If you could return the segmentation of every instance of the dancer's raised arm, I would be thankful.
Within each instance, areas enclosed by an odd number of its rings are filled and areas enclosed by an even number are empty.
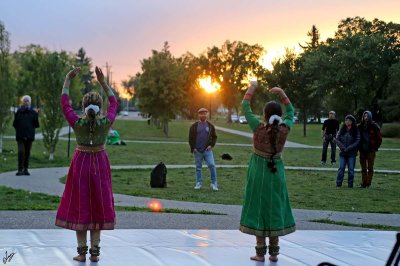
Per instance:
[[[62,110],[65,117],[71,127],[75,127],[74,126],[76,122],[79,118],[77,114],[74,111],[71,105],[70,106],[69,91],[70,84],[72,79],[76,77],[79,72],[81,71],[81,67],[77,67],[68,72],[65,78],[63,88],[62,87],[61,104]]]
[[[251,81],[250,85],[244,96],[242,103],[242,110],[244,114],[249,125],[253,132],[257,129],[261,122],[254,114],[250,106],[250,102],[255,90],[258,85],[257,81]]]
[[[118,103],[117,105],[117,100],[112,90],[105,81],[104,75],[102,71],[99,67],[96,66],[95,69],[96,77],[102,88],[108,97],[109,103],[106,116],[107,116],[111,123],[113,123],[117,114],[117,109]]]

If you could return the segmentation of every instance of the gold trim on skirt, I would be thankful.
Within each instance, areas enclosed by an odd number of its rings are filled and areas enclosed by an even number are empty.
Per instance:
[[[95,153],[105,150],[105,146],[104,145],[94,146],[87,146],[77,145],[76,148],[76,150],[87,153]]]

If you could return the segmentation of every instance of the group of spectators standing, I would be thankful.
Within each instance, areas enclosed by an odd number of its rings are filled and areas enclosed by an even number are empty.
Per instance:
[[[354,172],[357,155],[359,152],[362,177],[360,188],[367,188],[371,186],[374,170],[374,163],[376,154],[382,142],[382,138],[379,125],[372,119],[372,115],[370,111],[364,111],[362,115],[361,122],[357,126],[355,117],[351,115],[346,115],[343,125],[339,129],[339,122],[335,117],[335,111],[329,111],[329,118],[324,123],[322,128],[323,132],[323,145],[321,165],[326,165],[327,155],[327,149],[330,144],[331,148],[331,164],[336,166],[336,146],[338,146],[340,151],[339,156],[339,167],[336,180],[336,186],[341,187],[343,182],[345,169],[348,166],[348,187],[352,189],[354,180]]]

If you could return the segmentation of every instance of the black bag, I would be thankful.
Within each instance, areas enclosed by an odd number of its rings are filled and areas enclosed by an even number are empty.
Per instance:
[[[166,178],[167,173],[167,169],[164,163],[162,162],[161,162],[155,166],[155,167],[151,172],[150,186],[153,188],[162,188],[167,187]]]

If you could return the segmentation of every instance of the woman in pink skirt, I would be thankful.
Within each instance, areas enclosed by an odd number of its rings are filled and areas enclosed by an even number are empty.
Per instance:
[[[99,259],[100,249],[99,245],[100,239],[100,230],[113,230],[115,223],[114,201],[113,197],[110,164],[104,145],[110,128],[115,119],[117,111],[117,101],[110,87],[105,83],[103,73],[97,66],[95,70],[97,78],[108,98],[109,104],[106,116],[101,116],[102,98],[97,92],[90,92],[84,95],[82,103],[85,115],[78,117],[69,103],[69,88],[71,80],[80,72],[80,68],[75,68],[67,74],[62,92],[61,101],[62,110],[70,126],[74,129],[77,143],[76,150],[71,161],[64,192],[58,210],[55,225],[76,231],[78,246],[77,250],[79,255],[72,259],[82,262],[86,261],[87,248],[87,230],[90,230],[91,247],[89,251],[91,261],[96,263]]]

